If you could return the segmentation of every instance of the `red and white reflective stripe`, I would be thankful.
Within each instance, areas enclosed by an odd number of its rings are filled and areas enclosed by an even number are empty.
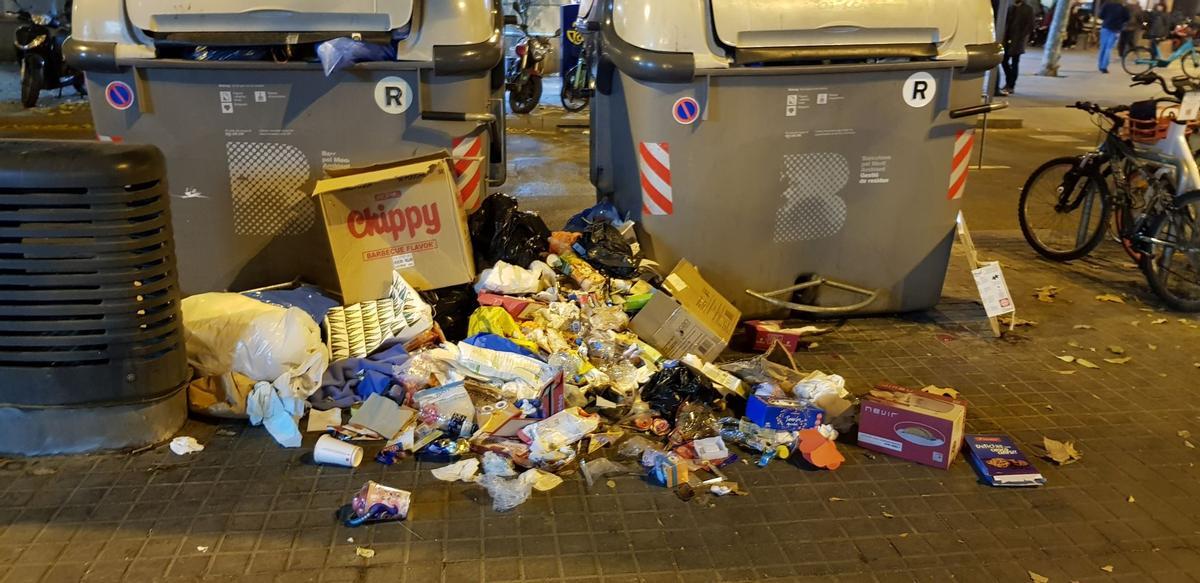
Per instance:
[[[484,157],[482,152],[483,144],[482,136],[474,135],[454,139],[452,143],[452,159],[459,192],[459,202],[461,207],[468,212],[476,210],[482,202],[483,180],[483,165]]]
[[[643,197],[643,215],[673,215],[673,201],[671,179],[669,147],[668,143],[661,143],[641,142],[638,149],[639,170],[641,186]]]
[[[97,137],[100,142],[115,143],[123,143],[123,137],[119,136],[109,136],[97,134]]]
[[[964,192],[969,170],[971,154],[973,147],[974,129],[961,131],[957,133],[951,167],[950,182],[947,199],[952,200],[961,198]]]

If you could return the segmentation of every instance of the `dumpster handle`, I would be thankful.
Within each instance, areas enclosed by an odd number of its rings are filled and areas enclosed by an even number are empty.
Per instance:
[[[979,105],[956,109],[949,112],[950,119],[958,119],[971,116],[982,115],[1006,109],[1010,106],[1007,102],[993,102]]]
[[[840,314],[853,313],[866,307],[875,301],[882,290],[868,290],[853,285],[831,280],[822,277],[818,277],[812,280],[779,290],[768,292],[758,292],[746,289],[746,293],[756,298],[780,307],[784,307],[797,311],[819,314]],[[844,306],[830,307],[801,304],[783,300],[775,297],[805,289],[822,286],[824,285],[861,295],[867,296],[865,300],[855,304]]]

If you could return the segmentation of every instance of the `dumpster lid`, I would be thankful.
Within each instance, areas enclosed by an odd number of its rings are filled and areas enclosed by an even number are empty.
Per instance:
[[[723,43],[738,48],[804,47],[838,45],[883,45],[940,43],[953,37],[958,25],[960,0],[875,0],[868,2],[852,2],[821,0],[779,0],[748,2],[744,0],[711,0],[714,32]]]
[[[159,33],[184,32],[318,32],[335,31],[380,32],[398,29],[407,25],[411,19],[413,0],[341,0],[334,2],[323,0],[265,0],[257,3],[240,0],[206,0],[202,2],[180,2],[176,0],[126,0],[126,10],[131,23],[139,29]]]

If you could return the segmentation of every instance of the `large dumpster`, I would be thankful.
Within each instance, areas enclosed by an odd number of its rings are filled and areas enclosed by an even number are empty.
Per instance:
[[[981,105],[982,75],[1000,61],[1000,47],[994,40],[991,8],[986,0],[899,0],[888,2],[831,2],[824,0],[605,0],[596,2],[601,49],[592,122],[592,178],[601,197],[612,197],[621,209],[639,220],[644,248],[664,266],[686,257],[701,268],[706,278],[748,316],[779,314],[792,292],[768,293],[831,279],[848,285],[809,286],[797,301],[811,306],[809,311],[874,313],[919,310],[935,305],[940,296],[966,180],[976,114],[990,109]]]
[[[155,144],[163,151],[168,166],[181,285],[185,293],[256,287],[300,278],[327,286],[334,286],[332,262],[310,188],[326,171],[384,163],[441,150],[453,153],[465,207],[475,207],[488,187],[504,181],[501,15],[497,1],[451,2],[440,0],[275,0],[269,3],[212,0],[197,4],[152,0],[97,0],[76,4],[74,37],[65,49],[69,60],[86,72],[96,130],[102,141]],[[395,48],[396,60],[360,63],[327,76],[314,56],[318,43],[341,36]]]

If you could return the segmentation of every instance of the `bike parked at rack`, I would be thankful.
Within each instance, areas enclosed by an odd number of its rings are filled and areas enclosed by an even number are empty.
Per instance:
[[[1134,77],[1135,85],[1158,83],[1173,97],[1144,101],[1128,106],[1106,108],[1086,101],[1070,106],[1098,117],[1097,125],[1108,128],[1100,147],[1083,155],[1053,159],[1034,171],[1023,187],[1019,205],[1019,221],[1025,239],[1041,255],[1054,261],[1068,261],[1086,256],[1102,242],[1111,217],[1115,234],[1129,256],[1136,261],[1154,292],[1172,309],[1191,312],[1200,311],[1200,189],[1200,172],[1187,141],[1188,123],[1174,117],[1185,94],[1196,89],[1195,81],[1185,76],[1173,79],[1174,89],[1168,89],[1164,80],[1152,71]]]

